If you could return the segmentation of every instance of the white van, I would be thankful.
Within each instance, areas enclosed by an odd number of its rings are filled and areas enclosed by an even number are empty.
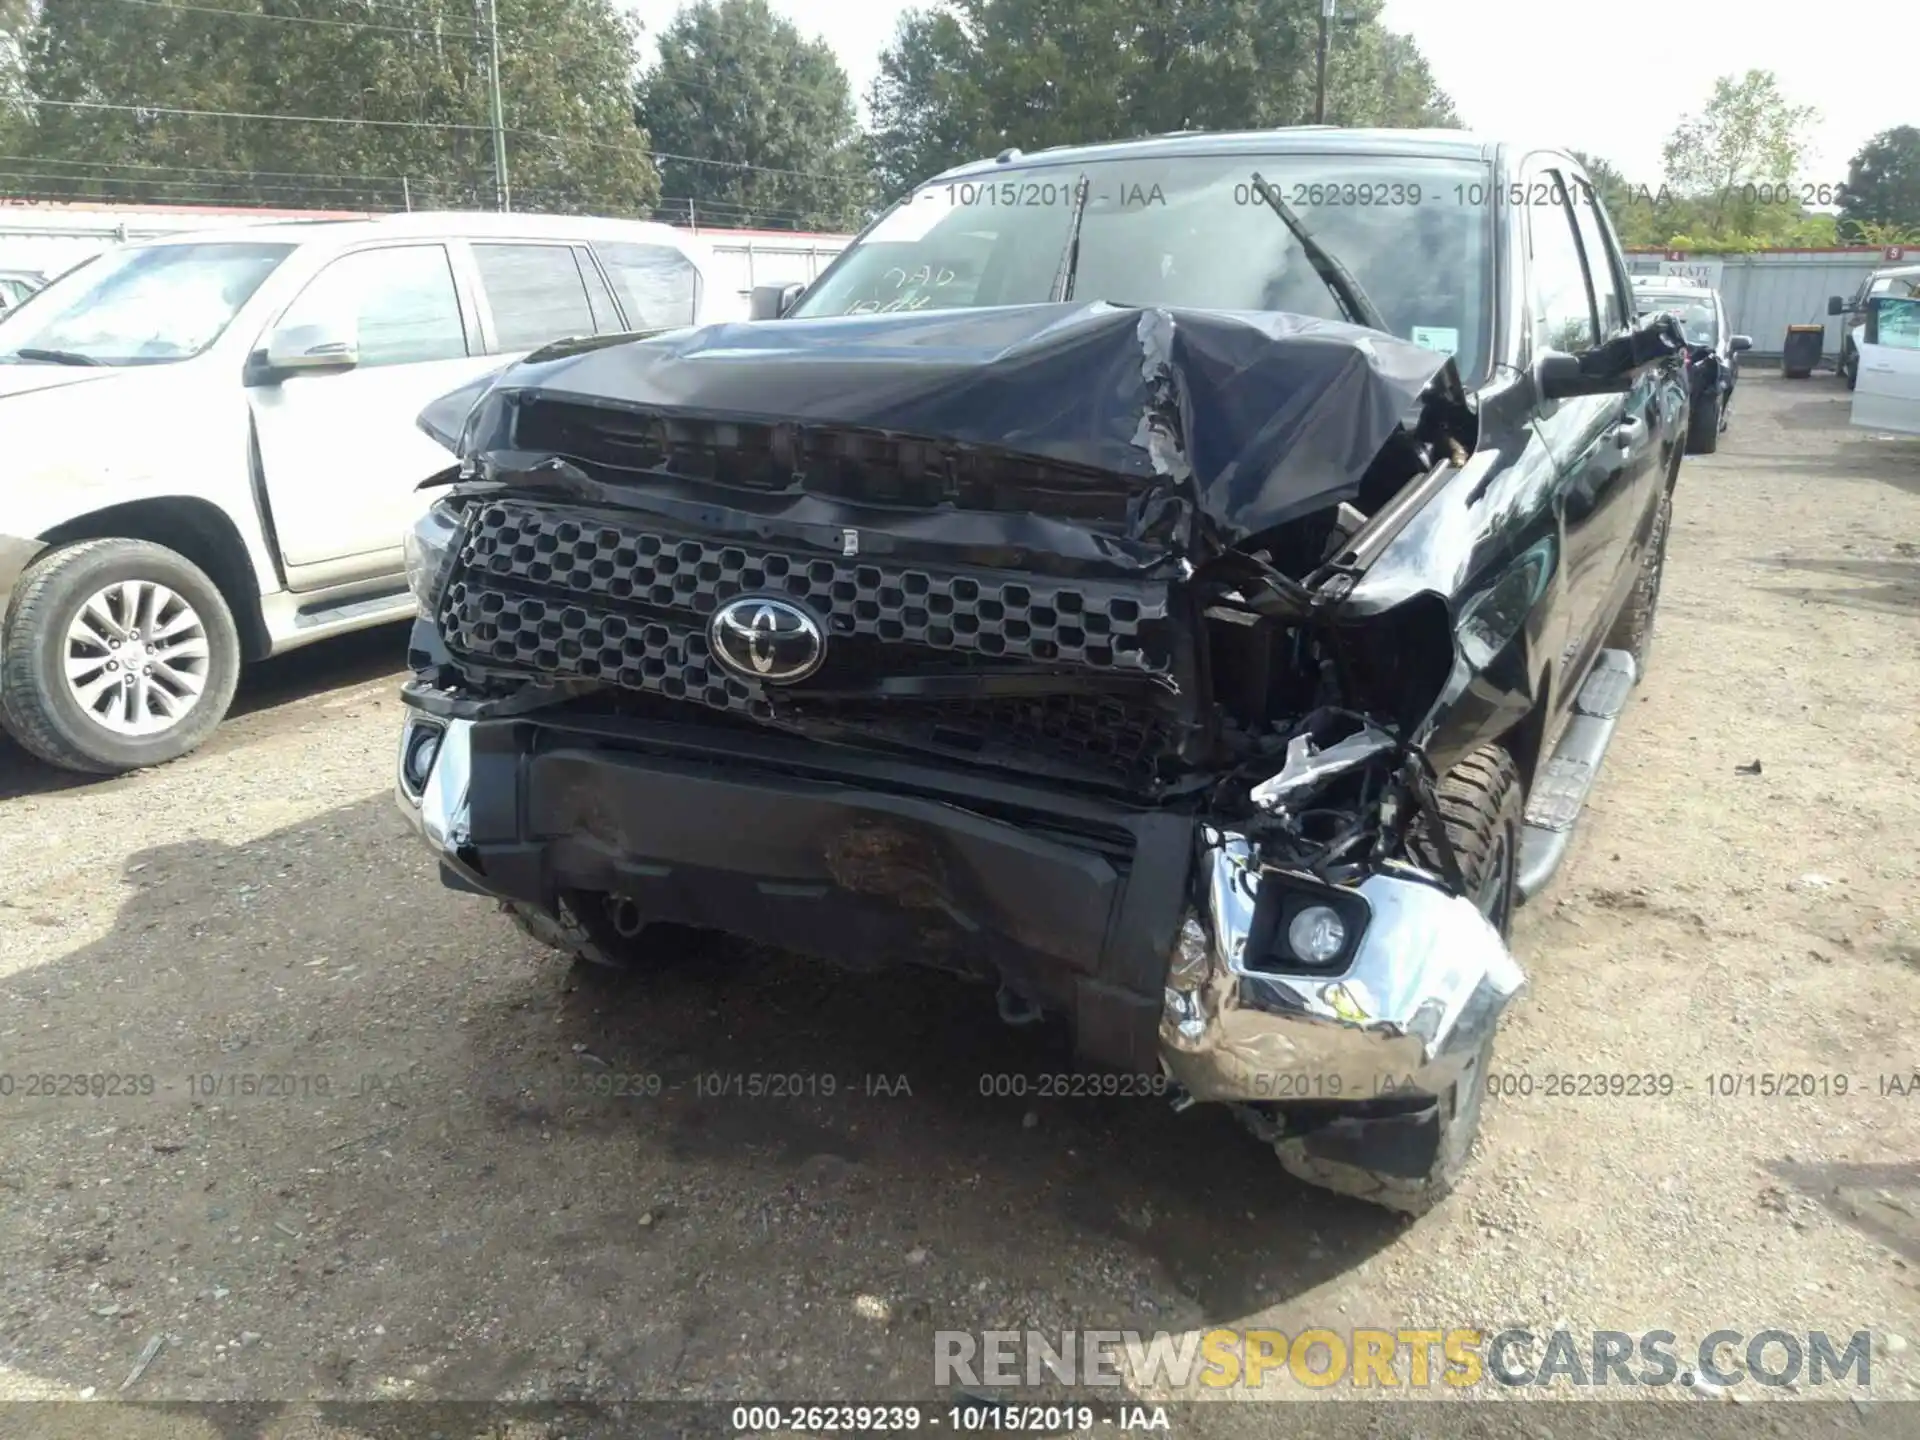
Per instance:
[[[1837,369],[1850,390],[1857,385],[1862,337],[1868,303],[1879,296],[1913,298],[1920,295],[1920,264],[1884,267],[1874,271],[1865,278],[1851,298],[1829,297],[1828,315],[1844,317]]]
[[[285,222],[186,234],[112,249],[84,263],[0,318],[0,721],[35,756],[70,769],[109,774],[173,759],[199,745],[229,707],[240,663],[411,614],[403,540],[423,502],[414,487],[447,466],[447,455],[415,423],[428,402],[532,349],[562,338],[675,328],[744,317],[744,306],[700,238],[654,223],[507,214],[413,214],[362,221]]]
[[[1850,419],[1854,426],[1885,432],[1920,434],[1920,296],[1881,294],[1867,298],[1861,333],[1857,342],[1857,372]]]

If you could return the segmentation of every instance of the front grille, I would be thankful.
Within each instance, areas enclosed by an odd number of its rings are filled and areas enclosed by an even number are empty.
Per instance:
[[[548,676],[587,679],[766,720],[809,718],[956,755],[1031,752],[1139,781],[1169,745],[1169,725],[1154,705],[1111,697],[1048,696],[1016,699],[872,702],[809,700],[805,684],[780,693],[780,718],[762,688],[722,667],[709,651],[704,621],[731,598],[758,593],[786,596],[810,607],[827,626],[830,664],[836,647],[877,676],[924,673],[943,656],[946,670],[1023,662],[1153,678],[1168,673],[1170,632],[1164,592],[1103,582],[946,571],[873,559],[819,558],[656,531],[578,511],[503,501],[486,505],[473,519],[442,600],[439,623],[450,652],[474,662]]]
[[[742,594],[775,593],[805,603],[827,623],[829,636],[862,636],[935,649],[1157,675],[1169,673],[1165,599],[1143,598],[1139,589],[1099,582],[1043,583],[853,559],[805,557],[699,538],[673,536],[574,512],[502,502],[486,506],[466,540],[456,575],[534,594],[591,597],[610,602],[615,613],[690,614],[704,621],[721,605]],[[548,618],[537,605],[526,618],[537,629]],[[526,660],[518,651],[494,653],[502,661]]]

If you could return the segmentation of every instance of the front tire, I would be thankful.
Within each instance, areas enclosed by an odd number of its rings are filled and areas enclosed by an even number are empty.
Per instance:
[[[151,542],[116,538],[80,542],[53,550],[26,569],[15,590],[5,629],[4,662],[0,667],[0,714],[22,747],[41,760],[70,771],[107,775],[162,764],[188,754],[206,740],[231,705],[241,663],[240,644],[231,611],[211,578],[180,554]]]
[[[1717,391],[1704,399],[1693,411],[1690,417],[1686,442],[1686,452],[1690,454],[1710,454],[1716,452],[1721,427],[1722,395]]]
[[[1492,745],[1477,751],[1444,777],[1437,789],[1440,813],[1472,900],[1504,939],[1508,938],[1517,892],[1517,865],[1525,802],[1517,768],[1505,750]],[[1423,1176],[1405,1176],[1313,1154],[1308,1136],[1284,1136],[1273,1143],[1283,1169],[1306,1183],[1413,1216],[1423,1215],[1451,1193],[1470,1160],[1480,1123],[1481,1102],[1496,1037],[1490,1029],[1476,1053],[1438,1104],[1439,1137],[1431,1167]],[[1435,845],[1416,833],[1412,841],[1416,856],[1423,864],[1438,864]]]

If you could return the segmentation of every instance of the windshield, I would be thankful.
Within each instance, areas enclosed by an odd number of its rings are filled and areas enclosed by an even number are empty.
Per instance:
[[[1488,169],[1482,164],[1411,158],[1248,153],[1002,167],[972,179],[926,185],[886,216],[840,258],[791,313],[799,317],[1043,303],[1053,298],[1066,260],[1076,189],[1083,174],[1088,183],[1071,299],[1143,306],[1287,312],[1339,320],[1345,314],[1278,213],[1262,199],[1255,173],[1290,206],[1315,241],[1350,272],[1395,335],[1454,356],[1468,384],[1484,374],[1489,343],[1491,255]]]
[[[1672,312],[1680,321],[1689,343],[1696,345],[1716,345],[1719,339],[1717,314],[1713,306],[1695,297],[1680,297],[1643,292],[1638,297],[1642,314],[1649,314],[1663,310]]]
[[[189,358],[210,347],[274,268],[293,250],[293,245],[247,242],[211,242],[127,248],[110,252],[57,281],[0,322],[0,362],[49,361],[119,365],[161,363]]]

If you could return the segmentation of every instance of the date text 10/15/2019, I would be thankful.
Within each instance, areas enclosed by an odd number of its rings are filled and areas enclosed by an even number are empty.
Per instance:
[[[1594,203],[1599,197],[1592,187],[1545,180],[1427,185],[1411,181],[1343,181],[1269,182],[1264,186],[1248,179],[1231,187],[1232,202],[1239,206],[1270,206],[1276,198],[1295,208],[1340,207],[1403,207],[1437,203],[1463,207],[1480,207],[1502,201],[1513,206],[1556,206]],[[997,208],[1074,207],[1080,188],[1073,180],[1009,181],[954,181],[920,193],[920,198],[944,198],[948,206]],[[1842,198],[1843,188],[1838,184],[1786,182],[1735,186],[1729,199],[1748,205],[1802,208],[1833,206]],[[1165,188],[1158,183],[1124,182],[1089,190],[1088,201],[1104,211],[1160,208],[1170,204]],[[1639,185],[1619,188],[1607,203],[1615,210],[1635,208],[1668,209],[1684,199],[1662,187]]]

